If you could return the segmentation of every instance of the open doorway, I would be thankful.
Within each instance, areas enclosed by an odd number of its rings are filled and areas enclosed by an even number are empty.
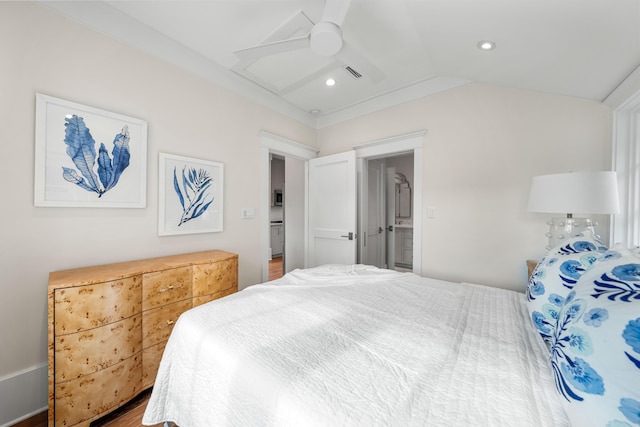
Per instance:
[[[365,159],[364,165],[362,209],[362,216],[364,236],[360,252],[360,259],[362,263],[402,271],[413,271],[413,193],[414,171],[414,152],[405,153]]]
[[[260,247],[262,271],[262,282],[269,281],[269,262],[272,258],[271,237],[271,210],[276,207],[281,208],[282,216],[282,231],[280,235],[284,241],[284,246],[282,260],[282,275],[294,269],[304,267],[305,227],[305,166],[307,160],[316,157],[318,150],[261,130],[259,135],[261,142],[261,194],[260,211],[265,214],[260,215],[261,226]],[[279,188],[271,185],[271,162],[274,157],[284,162],[284,185]],[[282,189],[282,206],[275,206],[280,195],[272,190]],[[272,201],[275,195],[276,201]],[[279,217],[273,217],[277,221]]]
[[[305,161],[285,155],[272,153],[270,157],[269,214],[269,251],[268,274],[267,280],[274,280],[295,269],[304,267],[304,234],[305,196]]]
[[[285,216],[284,212],[285,188],[285,157],[272,154],[270,162],[270,209],[269,213],[270,229],[270,233],[269,246],[270,250],[269,265],[269,275],[268,280],[274,280],[282,277],[284,269],[285,257],[285,225],[284,220]]]

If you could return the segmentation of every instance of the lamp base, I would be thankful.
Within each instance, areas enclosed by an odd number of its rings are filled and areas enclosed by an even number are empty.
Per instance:
[[[546,249],[553,248],[567,239],[575,236],[586,230],[591,230],[595,237],[595,226],[598,224],[587,218],[565,218],[561,217],[559,218],[553,218],[546,223],[550,226],[549,230],[546,234],[549,240],[549,244]]]

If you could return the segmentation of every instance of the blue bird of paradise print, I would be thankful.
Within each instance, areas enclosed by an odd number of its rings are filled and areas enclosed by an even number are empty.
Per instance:
[[[87,191],[97,193],[99,198],[117,185],[122,174],[129,165],[130,159],[130,153],[129,144],[130,138],[128,126],[124,126],[120,132],[116,134],[113,143],[113,148],[110,156],[105,144],[101,142],[97,155],[95,148],[96,143],[82,117],[74,115],[65,118],[65,137],[64,141],[67,146],[66,152],[73,162],[77,169],[63,167],[63,178],[67,181],[77,185]],[[94,169],[97,162],[97,174]]]
[[[204,214],[209,207],[213,203],[214,199],[210,192],[213,180],[207,171],[203,169],[190,168],[187,170],[186,165],[181,172],[180,180],[175,166],[174,169],[174,177],[173,182],[175,191],[182,207],[183,212],[178,225],[179,226]]]

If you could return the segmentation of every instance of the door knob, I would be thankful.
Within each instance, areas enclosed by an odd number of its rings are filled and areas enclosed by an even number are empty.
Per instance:
[[[390,225],[387,227],[387,231],[392,232],[394,231],[394,227],[391,225]]]
[[[381,227],[379,227],[378,232],[379,234],[383,232],[385,230]]]

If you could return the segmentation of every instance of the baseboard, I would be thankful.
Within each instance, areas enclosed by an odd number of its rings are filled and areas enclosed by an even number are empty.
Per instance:
[[[48,393],[47,364],[43,364],[0,378],[0,427],[8,427],[43,411],[47,409],[48,403]]]

